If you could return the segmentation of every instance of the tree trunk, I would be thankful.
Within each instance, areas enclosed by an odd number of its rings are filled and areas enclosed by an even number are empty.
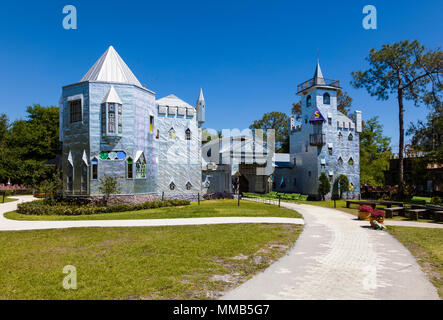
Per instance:
[[[401,87],[401,80],[400,80],[398,92],[399,119],[399,134],[400,132],[399,139],[399,170],[398,175],[399,173],[398,180],[399,178],[398,192],[399,200],[403,200],[403,196],[404,172],[403,160],[404,140],[404,117],[403,94],[403,90]]]

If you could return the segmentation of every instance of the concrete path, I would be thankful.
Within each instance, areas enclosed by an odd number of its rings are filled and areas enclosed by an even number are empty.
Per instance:
[[[199,218],[165,219],[141,219],[119,220],[88,220],[66,221],[22,221],[6,219],[3,215],[6,212],[16,210],[17,204],[23,202],[35,200],[32,196],[20,196],[18,201],[10,202],[0,205],[0,231],[26,230],[45,229],[74,228],[72,227],[136,227],[159,226],[174,226],[197,225],[222,224],[253,223],[291,224],[304,224],[303,219],[295,218],[263,217],[221,217]]]
[[[364,300],[373,299],[385,300],[392,299],[439,299],[437,292],[408,250],[404,246],[388,233],[371,229],[368,221],[358,221],[355,216],[336,210],[316,206],[288,203],[282,203],[285,207],[296,210],[304,216],[305,220],[304,230],[293,248],[283,257],[264,271],[222,297],[222,299],[360,299]]]
[[[406,221],[401,221],[385,220],[384,224],[388,226],[395,226],[410,227],[429,228],[443,228],[443,224],[433,223],[422,222]]]

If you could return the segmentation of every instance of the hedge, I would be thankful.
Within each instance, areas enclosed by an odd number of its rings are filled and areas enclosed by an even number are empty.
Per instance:
[[[118,204],[110,206],[98,206],[90,204],[88,205],[75,205],[64,203],[59,203],[55,205],[49,203],[44,200],[36,200],[36,201],[21,203],[17,205],[17,212],[22,214],[35,215],[86,215],[106,213],[132,211],[150,209],[163,207],[167,207],[189,205],[191,201],[185,200],[177,200],[149,201],[139,204]]]

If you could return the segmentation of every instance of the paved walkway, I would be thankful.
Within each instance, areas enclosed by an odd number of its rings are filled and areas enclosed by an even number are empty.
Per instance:
[[[20,196],[18,201],[10,202],[0,205],[0,231],[26,230],[45,229],[74,228],[72,227],[136,227],[159,226],[174,226],[197,225],[222,224],[251,223],[295,224],[304,224],[303,219],[295,218],[263,217],[221,217],[199,218],[165,219],[140,219],[118,220],[88,220],[66,221],[22,221],[6,219],[3,215],[5,212],[12,211],[16,209],[18,203],[35,200],[32,196]]]
[[[292,218],[231,217],[227,218],[146,219],[130,220],[38,221],[17,221],[4,218],[2,213],[15,210],[17,203],[33,200],[31,196],[23,196],[17,201],[0,205],[0,230],[21,230],[84,227],[119,227],[188,225],[239,223],[284,223],[305,224],[304,230],[294,247],[287,254],[264,271],[225,295],[222,299],[382,299],[439,299],[437,292],[420,268],[409,251],[387,232],[371,230],[367,221],[359,221],[352,215],[336,210],[316,206],[282,203],[285,207],[296,210],[304,216],[305,220]]]
[[[368,221],[359,221],[353,216],[337,210],[315,206],[300,204],[282,203],[285,207],[296,210],[304,216],[305,220],[304,230],[293,248],[282,258],[264,271],[225,295],[221,299],[378,299],[382,300],[395,299],[439,299],[437,292],[408,250],[387,232],[370,229]]]

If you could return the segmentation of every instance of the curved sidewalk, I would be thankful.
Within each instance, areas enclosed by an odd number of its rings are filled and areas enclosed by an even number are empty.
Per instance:
[[[388,233],[371,229],[368,222],[356,220],[354,216],[337,210],[304,204],[282,203],[282,206],[296,210],[304,216],[305,220],[304,230],[293,248],[282,258],[264,271],[222,297],[222,299],[375,299],[381,300],[400,299],[439,299],[437,292],[411,254],[404,246]]]
[[[8,231],[46,229],[75,228],[73,227],[142,227],[165,226],[207,225],[212,224],[226,224],[249,223],[295,224],[304,224],[303,219],[295,218],[265,217],[219,217],[197,218],[165,219],[141,219],[119,220],[88,220],[66,221],[35,221],[13,220],[7,219],[2,215],[6,212],[16,210],[17,204],[23,202],[35,200],[32,196],[20,196],[18,201],[11,202],[0,205],[0,231]]]

